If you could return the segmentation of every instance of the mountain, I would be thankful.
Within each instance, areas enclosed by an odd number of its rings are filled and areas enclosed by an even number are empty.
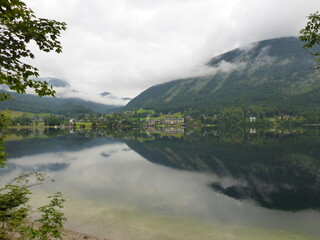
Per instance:
[[[104,97],[110,95],[112,93],[107,92],[103,92],[99,94],[101,95],[99,96]]]
[[[0,110],[11,110],[28,112],[39,113],[48,113],[63,114],[86,113],[104,113],[112,111],[120,107],[119,106],[102,104],[77,98],[67,98],[39,97],[34,95],[24,94],[10,93],[12,99],[0,103]]]
[[[56,78],[34,78],[34,80],[48,83],[48,85],[53,87],[56,92],[56,98],[46,97],[39,98],[38,96],[31,94],[18,94],[10,91],[10,89],[5,85],[0,85],[0,91],[5,91],[9,92],[11,96],[11,100],[0,103],[0,110],[11,110],[28,112],[39,113],[69,114],[82,113],[104,113],[118,110],[121,107],[129,100],[124,100],[117,97],[108,92],[104,92],[100,94],[91,94],[80,92],[74,89],[69,83],[64,80]]]
[[[50,85],[55,88],[58,87],[70,87],[71,85],[65,81],[61,79],[53,78],[37,78],[34,80],[38,80],[42,82],[46,81],[48,84],[49,85]]]
[[[124,106],[132,99],[118,97],[109,92],[105,91],[100,93],[92,92],[91,93],[86,91],[84,92],[76,89],[70,84],[66,81],[61,79],[49,77],[45,78],[34,78],[32,79],[37,80],[43,82],[47,82],[49,86],[52,86],[56,92],[56,97],[61,98],[73,98],[82,99],[87,101],[96,102],[106,105]],[[0,89],[6,90],[10,90],[4,85],[0,87]]]
[[[120,99],[123,99],[121,100],[127,101],[131,101],[133,99],[128,97],[124,97]]]
[[[292,37],[287,37],[261,41],[250,45],[245,48],[236,49],[211,59],[207,64],[210,68],[212,73],[207,76],[202,76],[185,79],[180,79],[151,87],[140,94],[126,105],[125,109],[136,109],[140,108],[149,109],[154,109],[160,111],[185,111],[183,110],[209,112],[214,113],[226,108],[259,109],[271,113],[276,111],[296,113],[311,112],[316,112],[320,113],[320,72],[313,70],[314,62],[313,58],[302,48],[303,44],[299,39]]]

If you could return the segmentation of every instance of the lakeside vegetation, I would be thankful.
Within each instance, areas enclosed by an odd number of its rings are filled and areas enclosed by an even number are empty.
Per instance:
[[[172,127],[193,128],[218,126],[223,127],[227,126],[248,127],[264,127],[278,129],[287,126],[320,126],[320,116],[314,115],[298,115],[280,114],[271,116],[267,116],[262,112],[256,112],[250,111],[246,112],[238,108],[233,109],[226,109],[218,114],[210,115],[184,112],[168,113],[163,113],[152,110],[147,110],[141,109],[134,111],[127,111],[115,113],[99,114],[81,114],[73,115],[72,118],[62,115],[57,115],[45,113],[39,114],[24,112],[19,112],[13,111],[7,112],[10,118],[10,128],[46,128],[50,127],[61,128],[89,129],[96,128],[124,129],[125,128],[161,128]]]

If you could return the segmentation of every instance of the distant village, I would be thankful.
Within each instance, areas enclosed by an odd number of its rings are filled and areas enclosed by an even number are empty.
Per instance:
[[[193,115],[193,116],[187,113],[169,113],[165,114],[161,113],[157,113],[153,110],[147,110],[139,109],[141,110],[118,112],[119,113],[96,114],[80,114],[72,116],[49,114],[39,114],[8,112],[11,117],[11,125],[17,127],[25,126],[40,127],[73,128],[89,128],[102,127],[115,129],[120,128],[154,128],[170,126],[178,128],[192,127],[211,126],[239,125],[252,127],[253,126],[274,126],[286,124],[318,124],[313,122],[308,122],[308,120],[302,116],[293,116],[286,114],[282,114],[278,116],[267,117],[257,116],[242,116],[222,113],[209,116],[204,114]]]

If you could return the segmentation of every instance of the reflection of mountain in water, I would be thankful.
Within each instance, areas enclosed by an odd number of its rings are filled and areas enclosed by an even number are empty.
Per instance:
[[[266,134],[251,136],[247,134],[233,135],[218,137],[213,136],[189,138],[187,141],[175,138],[163,138],[144,142],[126,141],[130,147],[148,160],[152,162],[180,169],[202,171],[214,173],[221,177],[221,182],[216,182],[209,185],[213,190],[236,199],[245,199],[252,200],[262,206],[273,209],[289,210],[293,211],[313,208],[320,209],[320,139],[317,134],[310,133],[303,135],[294,135],[284,136],[272,134]],[[229,186],[224,186],[222,182],[223,177],[232,177],[239,183]]]

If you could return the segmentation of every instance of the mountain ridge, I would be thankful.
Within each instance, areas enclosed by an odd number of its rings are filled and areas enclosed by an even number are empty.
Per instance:
[[[309,54],[302,48],[303,44],[300,40],[294,37],[284,37],[282,38],[270,39],[251,44],[245,48],[238,48],[220,55],[209,60],[207,65],[211,68],[213,74],[202,77],[196,77],[176,80],[150,87],[127,104],[124,108],[129,110],[141,108],[148,109],[154,109],[158,111],[199,111],[216,113],[226,108],[244,108],[263,109],[268,112],[273,112],[277,111],[288,112],[320,111],[319,105],[320,101],[320,74],[311,69],[314,65],[313,60]]]
[[[78,98],[65,98],[43,97],[39,97],[35,95],[25,94],[20,94],[12,92],[9,92],[11,96],[11,99],[5,101],[0,104],[0,110],[9,110],[29,112],[36,113],[44,113],[65,114],[88,113],[105,113],[116,110],[120,106],[112,105],[108,105],[90,101],[88,101]]]

